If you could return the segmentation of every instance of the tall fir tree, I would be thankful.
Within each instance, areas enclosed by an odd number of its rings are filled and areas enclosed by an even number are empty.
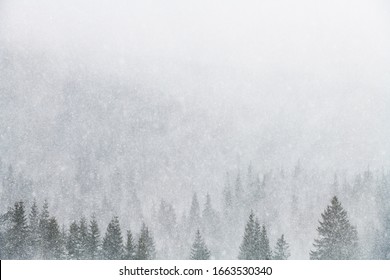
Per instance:
[[[78,236],[79,240],[78,239],[80,254],[80,259],[84,260],[89,258],[88,253],[88,229],[87,222],[84,216],[80,220],[78,230],[79,228],[79,232]]]
[[[356,259],[359,257],[358,252],[358,236],[356,228],[350,224],[347,214],[336,196],[334,196],[331,201],[331,205],[329,205],[321,216],[323,221],[319,221],[320,225],[317,229],[320,238],[314,240],[314,249],[310,253],[310,259],[319,260],[341,260]]]
[[[127,233],[126,243],[125,248],[124,259],[129,260],[134,260],[136,257],[136,247],[132,234],[130,230],[128,230]]]
[[[80,259],[80,248],[79,239],[80,241],[79,234],[79,226],[76,221],[73,221],[70,226],[69,228],[69,232],[67,236],[66,247],[69,260],[70,259],[76,260]]]
[[[123,239],[119,222],[119,219],[116,215],[110,222],[107,228],[103,241],[102,250],[103,258],[107,260],[118,260],[122,259],[124,251],[123,240]]]
[[[40,214],[39,223],[39,229],[40,243],[41,241],[40,247],[39,258],[42,259],[48,259],[50,254],[49,233],[49,221],[50,217],[49,210],[49,205],[47,200],[45,200]]]
[[[200,233],[199,228],[196,232],[195,239],[191,249],[190,259],[193,260],[208,260],[210,257],[210,252],[205,243]]]
[[[87,253],[88,259],[94,260],[99,259],[100,253],[100,232],[97,221],[96,222],[96,217],[93,215],[90,222],[88,233],[88,237],[87,242],[88,240]]]
[[[28,244],[31,258],[35,259],[39,257],[37,253],[39,250],[40,245],[39,226],[39,214],[38,207],[35,200],[34,199],[29,216],[29,237]]]
[[[202,223],[205,235],[209,237],[213,237],[217,238],[219,237],[220,221],[219,216],[216,210],[212,207],[210,195],[208,193],[206,196],[206,200],[203,211],[202,212]]]
[[[156,255],[156,253],[154,241],[152,236],[148,228],[145,224],[143,224],[138,242],[137,250],[136,259],[141,260],[148,260],[155,259]]]
[[[265,225],[263,225],[261,229],[260,235],[258,239],[259,239],[260,246],[259,247],[259,258],[257,259],[266,260],[271,260],[272,256],[272,251],[271,251],[268,237],[267,232]]]
[[[15,203],[14,207],[12,211],[11,220],[12,225],[6,235],[7,240],[6,247],[6,251],[8,254],[8,258],[13,259],[27,259],[31,257],[28,254],[29,250],[28,249],[28,238],[29,236],[27,220],[25,213],[24,203],[22,201]]]
[[[55,217],[51,217],[48,222],[47,242],[48,244],[48,254],[46,255],[46,259],[64,259],[65,257],[65,253],[64,246],[59,226],[57,221]]]
[[[242,242],[240,246],[240,250],[239,252],[238,259],[245,260],[254,260],[258,258],[258,248],[260,245],[258,239],[256,228],[255,216],[252,210],[251,212],[246,225],[244,234]]]
[[[200,208],[198,200],[197,195],[198,194],[194,193],[192,199],[189,215],[188,234],[192,234],[192,232],[195,232],[196,228],[198,228],[200,225],[201,220],[200,213]]]
[[[289,244],[286,241],[284,237],[284,235],[282,235],[277,241],[274,251],[273,258],[275,260],[287,260],[290,256]]]

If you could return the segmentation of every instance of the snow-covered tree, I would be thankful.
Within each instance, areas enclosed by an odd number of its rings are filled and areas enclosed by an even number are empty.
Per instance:
[[[125,248],[124,259],[129,260],[134,260],[136,257],[136,247],[132,234],[130,230],[128,230],[127,233],[126,243]]]
[[[49,206],[47,200],[45,200],[43,205],[42,208],[39,219],[39,234],[41,243],[40,258],[44,259],[48,259],[50,254],[49,233],[49,219],[50,221]]]
[[[25,213],[24,202],[17,202],[12,210],[11,215],[11,220],[12,226],[8,231],[6,235],[7,240],[6,245],[6,250],[9,259],[25,259],[29,258],[28,253],[28,228],[27,219]]]
[[[199,228],[196,232],[195,239],[191,249],[190,259],[193,260],[208,260],[210,257],[210,252],[205,243],[200,233]]]
[[[310,259],[319,260],[339,260],[356,259],[359,257],[358,252],[358,236],[356,228],[350,224],[347,214],[336,196],[334,196],[331,201],[331,205],[329,205],[321,216],[323,221],[319,221],[320,225],[317,229],[319,236],[314,242],[314,249],[310,253]]]
[[[28,242],[29,250],[29,254],[33,259],[38,257],[37,255],[40,245],[41,242],[39,234],[39,214],[38,207],[35,200],[34,199],[29,216],[29,238]]]
[[[284,237],[284,235],[282,235],[277,241],[274,251],[273,258],[275,260],[287,260],[290,256],[289,244],[286,241]]]
[[[121,230],[119,222],[119,219],[116,215],[110,222],[107,228],[107,230],[105,236],[103,240],[102,250],[103,258],[109,260],[117,260],[122,259],[124,251],[123,240],[121,232]]]
[[[246,225],[244,234],[242,242],[240,246],[240,250],[239,252],[238,259],[247,260],[253,260],[258,259],[258,252],[255,252],[259,249],[256,247],[260,245],[259,243],[258,236],[256,233],[256,227],[255,216],[252,210]]]
[[[270,260],[272,257],[272,251],[271,251],[268,237],[267,232],[265,225],[263,225],[261,229],[260,236],[258,237],[257,233],[256,236],[258,238],[259,242],[260,246],[259,247],[259,257],[258,259],[266,260]]]
[[[88,234],[88,242],[87,251],[88,259],[94,260],[99,258],[100,254],[100,232],[97,221],[95,216],[92,216],[92,218],[89,225]]]
[[[219,237],[220,225],[220,221],[219,216],[216,210],[212,207],[210,195],[208,193],[206,196],[206,200],[203,211],[202,212],[202,223],[204,231],[206,236],[210,237],[215,238]]]
[[[47,237],[47,241],[48,249],[46,257],[46,259],[61,259],[65,258],[65,253],[64,246],[59,226],[57,221],[55,217],[51,217],[48,222]]]
[[[188,233],[191,234],[200,226],[201,217],[200,216],[200,208],[198,200],[197,195],[198,194],[194,193],[192,199],[191,206],[189,214],[189,220],[188,229]]]
[[[89,258],[88,253],[88,229],[87,222],[84,216],[80,220],[78,230],[79,228],[79,232],[78,236],[79,240],[78,241],[79,245],[80,259],[87,259]]]
[[[69,229],[69,233],[67,237],[66,246],[67,251],[69,260],[70,259],[76,259],[76,260],[80,259],[80,248],[79,239],[80,241],[79,234],[79,226],[76,221],[73,221],[70,226]]]
[[[141,260],[148,260],[155,259],[156,253],[154,242],[153,238],[148,228],[145,224],[143,224],[138,242],[137,250],[136,259]]]

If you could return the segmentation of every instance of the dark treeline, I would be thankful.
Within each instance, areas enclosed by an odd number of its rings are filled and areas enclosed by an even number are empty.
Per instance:
[[[390,259],[390,208],[390,174],[383,171],[374,173],[368,169],[352,178],[341,172],[335,174],[329,183],[326,176],[305,169],[298,163],[290,173],[282,169],[261,174],[250,165],[246,171],[227,175],[219,202],[206,193],[202,199],[195,191],[190,199],[182,196],[183,201],[188,201],[188,209],[182,209],[181,216],[170,202],[162,199],[156,205],[154,196],[148,201],[139,199],[134,190],[126,193],[124,189],[118,188],[119,195],[113,193],[119,206],[128,201],[129,207],[112,210],[113,201],[108,201],[105,196],[102,201],[95,200],[96,207],[79,213],[96,213],[88,218],[72,215],[80,220],[63,223],[64,217],[61,204],[56,201],[50,206],[63,215],[55,217],[49,213],[49,205],[45,201],[40,208],[32,197],[43,197],[32,192],[36,188],[34,183],[14,171],[12,167],[3,170],[0,231],[0,254],[3,259],[188,259],[284,259],[292,258],[329,259]],[[18,201],[11,208],[4,209],[11,201]],[[74,203],[59,195],[72,208]],[[331,203],[325,208],[329,199]],[[117,217],[113,212],[120,213]]]
[[[128,229],[125,236],[123,236],[118,217],[113,217],[107,227],[105,234],[101,237],[100,230],[95,216],[91,217],[89,222],[83,217],[78,221],[72,222],[68,229],[59,227],[57,219],[49,214],[49,207],[46,200],[40,212],[34,200],[28,218],[23,201],[14,203],[14,207],[1,216],[0,247],[0,259],[60,259],[93,260],[99,259],[112,260],[150,260],[156,258],[156,248],[152,234],[147,226],[143,224],[137,240],[133,237],[133,233]],[[361,257],[359,250],[358,235],[356,228],[350,224],[346,213],[335,195],[324,212],[318,228],[318,238],[314,240],[313,249],[310,253],[310,259],[316,260],[327,259],[357,259]],[[277,241],[274,250],[271,249],[266,227],[260,224],[252,211],[247,221],[238,254],[238,259],[247,260],[287,260],[290,255],[289,245],[282,234]],[[191,248],[189,248],[189,259],[196,260],[209,260],[211,254],[198,228]]]

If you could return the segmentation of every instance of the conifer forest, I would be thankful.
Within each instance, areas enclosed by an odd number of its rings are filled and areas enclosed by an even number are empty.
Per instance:
[[[23,260],[177,260],[390,260],[390,4],[384,0],[295,1],[175,0],[162,1],[56,0],[19,1],[3,0],[0,4],[0,259]]]

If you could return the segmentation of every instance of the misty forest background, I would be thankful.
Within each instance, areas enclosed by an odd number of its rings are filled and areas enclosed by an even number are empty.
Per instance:
[[[331,1],[323,4],[312,1],[210,1],[166,1],[159,3],[144,1],[96,1],[57,0],[19,1],[3,0],[0,6],[0,258],[45,258],[78,259],[92,258],[161,259],[247,259],[274,258],[305,259],[340,258],[390,259],[390,246],[390,71],[390,5],[384,0]]]

